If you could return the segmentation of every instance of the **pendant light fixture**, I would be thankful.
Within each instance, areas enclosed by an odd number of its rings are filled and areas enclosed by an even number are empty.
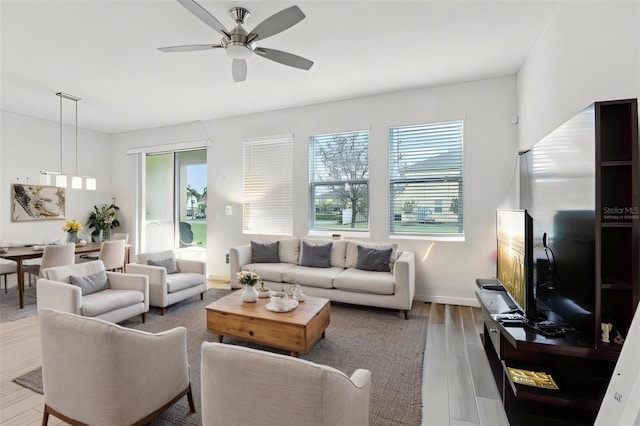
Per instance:
[[[71,181],[71,185],[72,189],[82,189],[83,185],[83,176],[78,175],[78,102],[81,98],[62,92],[55,93],[60,99],[60,173],[50,172],[41,172],[40,184],[51,185],[51,175],[55,175],[55,186],[67,188],[67,177],[63,172],[63,99],[72,100],[75,104],[75,173]],[[93,177],[86,177],[86,190],[96,190],[96,179]]]

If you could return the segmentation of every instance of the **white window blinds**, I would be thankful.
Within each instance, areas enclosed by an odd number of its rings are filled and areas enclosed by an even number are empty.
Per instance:
[[[293,210],[292,191],[292,134],[268,138],[245,140],[243,144],[244,160],[243,194],[244,198],[243,219],[243,234],[269,234],[292,235],[292,214]]]
[[[309,170],[310,198],[311,202],[310,229],[317,230],[333,230],[348,229],[356,231],[367,231],[369,214],[369,163],[368,152],[369,148],[368,131],[351,132],[313,136],[309,137]]]
[[[390,217],[390,234],[463,234],[463,121],[451,121],[447,122],[389,128]]]

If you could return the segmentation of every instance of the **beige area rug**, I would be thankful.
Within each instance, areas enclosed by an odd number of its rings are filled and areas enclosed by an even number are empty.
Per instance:
[[[422,303],[416,302],[408,321],[397,311],[362,307],[333,303],[331,307],[331,323],[326,332],[326,338],[319,341],[308,354],[302,354],[301,358],[334,367],[348,375],[352,374],[358,367],[372,370],[372,387],[370,405],[370,425],[420,425],[422,417],[422,399],[421,392],[425,343],[429,319],[421,308]],[[182,399],[155,421],[152,425],[200,425],[200,346],[203,341],[216,341],[217,336],[206,331],[206,315],[204,306],[229,293],[229,290],[210,289],[205,294],[204,302],[196,299],[167,308],[165,316],[160,316],[158,310],[152,308],[145,324],[140,323],[139,317],[126,321],[121,325],[151,332],[157,332],[184,325],[188,331],[188,356],[191,367],[192,388],[196,402],[197,413],[189,414],[186,397]],[[13,381],[42,394],[41,371],[37,369]],[[280,353],[284,352],[238,341],[225,339],[225,343],[239,344]]]

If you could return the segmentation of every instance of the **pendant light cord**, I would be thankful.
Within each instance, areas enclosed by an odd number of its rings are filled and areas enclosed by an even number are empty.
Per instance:
[[[63,118],[63,99],[61,94],[59,94],[60,100],[60,175],[62,175],[63,170],[63,126],[62,122]]]
[[[76,99],[75,104],[75,167],[75,175],[77,178],[78,174],[78,113],[77,102],[78,102]]]

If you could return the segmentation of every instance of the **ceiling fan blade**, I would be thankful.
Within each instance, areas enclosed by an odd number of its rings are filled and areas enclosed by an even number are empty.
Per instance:
[[[296,6],[292,6],[269,17],[256,26],[250,33],[250,40],[253,41],[260,39],[261,40],[279,33],[293,26],[305,18],[304,13]]]
[[[230,38],[230,34],[222,24],[205,9],[199,4],[192,0],[177,0],[180,4],[188,10],[194,15],[207,25],[214,29],[216,31],[228,38]]]
[[[218,44],[200,44],[198,45],[186,45],[176,46],[162,47],[158,48],[159,51],[167,53],[174,52],[200,51],[201,50],[209,50],[217,48],[221,48],[222,46]]]
[[[306,70],[310,69],[314,63],[306,58],[286,52],[274,49],[264,48],[255,48],[255,53],[263,57],[282,64]]]
[[[232,68],[232,73],[234,82],[240,82],[245,81],[247,73],[247,65],[246,60],[242,59],[233,59]]]

